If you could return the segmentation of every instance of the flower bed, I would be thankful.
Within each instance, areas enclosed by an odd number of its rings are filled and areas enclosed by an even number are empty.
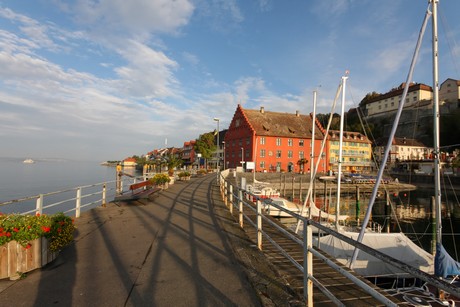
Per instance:
[[[72,219],[62,213],[51,215],[39,215],[33,216],[29,215],[11,214],[5,215],[0,213],[0,278],[7,278],[14,279],[18,278],[24,273],[43,266],[55,259],[59,251],[64,247],[73,241],[73,233],[75,229]]]

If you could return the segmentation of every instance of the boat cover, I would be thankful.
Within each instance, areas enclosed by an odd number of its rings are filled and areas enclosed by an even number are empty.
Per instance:
[[[456,261],[450,256],[442,245],[439,241],[436,245],[435,268],[435,275],[445,278],[448,276],[453,276],[460,275],[460,264]]]
[[[402,233],[365,233],[362,243],[368,246],[425,272],[430,274],[434,274],[434,256],[419,247],[406,236]],[[362,251],[360,251],[353,267],[354,271],[363,276],[382,276],[386,275],[391,276],[407,274],[406,273]],[[343,264],[349,266],[354,251],[354,247],[331,235],[320,238],[320,249],[324,251],[335,258]],[[341,233],[357,241],[358,232],[341,232]]]

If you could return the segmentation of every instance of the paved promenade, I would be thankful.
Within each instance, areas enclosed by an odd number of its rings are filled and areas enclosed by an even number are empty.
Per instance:
[[[85,213],[76,221],[77,229],[74,243],[61,252],[57,259],[46,267],[29,273],[26,278],[18,281],[0,280],[0,306],[266,306],[270,305],[287,306],[292,299],[283,285],[278,283],[276,276],[229,214],[220,198],[215,175],[208,175],[185,182],[179,182],[150,198],[130,202],[109,203],[106,208],[98,208]]]

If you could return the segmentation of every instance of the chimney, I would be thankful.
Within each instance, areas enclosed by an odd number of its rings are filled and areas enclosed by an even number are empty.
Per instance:
[[[260,113],[264,114],[264,108],[262,105],[260,108]]]
[[[299,117],[300,115],[298,110],[296,110],[296,116]]]

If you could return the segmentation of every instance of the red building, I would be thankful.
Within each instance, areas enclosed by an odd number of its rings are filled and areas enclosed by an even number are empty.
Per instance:
[[[312,126],[313,120],[311,115],[302,115],[297,112],[293,114],[265,111],[263,106],[258,110],[248,110],[238,105],[225,137],[225,158],[227,168],[233,168],[244,165],[245,169],[251,169],[253,165],[257,172],[269,171],[267,172],[278,171],[308,172],[310,168],[311,154]],[[317,161],[325,131],[321,125],[316,120],[315,133],[315,147],[314,164]],[[325,172],[325,163],[319,163],[318,172]],[[324,154],[320,159],[328,160],[328,155]],[[328,152],[326,147],[323,152]]]

